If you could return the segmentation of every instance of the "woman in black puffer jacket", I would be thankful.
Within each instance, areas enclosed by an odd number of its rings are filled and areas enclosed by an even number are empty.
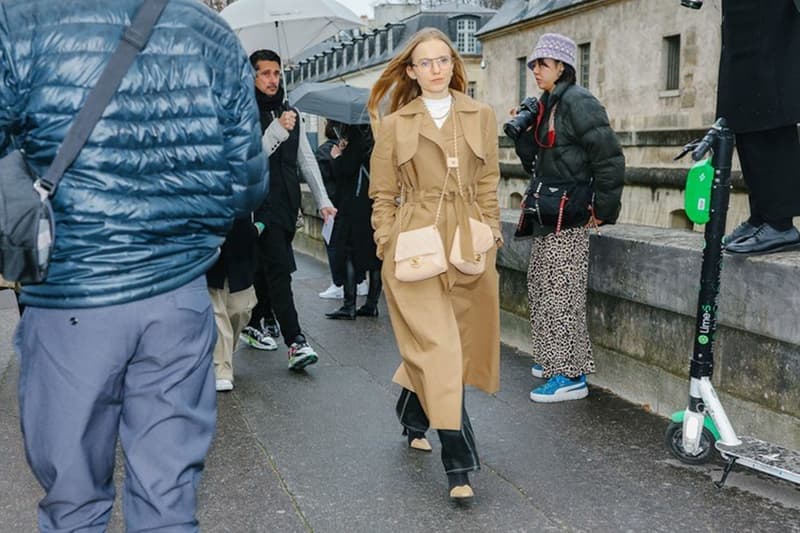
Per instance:
[[[540,38],[529,59],[528,65],[543,93],[538,103],[535,124],[516,139],[516,148],[524,167],[533,174],[523,202],[533,213],[534,239],[528,272],[528,289],[532,332],[533,376],[549,378],[547,383],[531,391],[530,399],[537,402],[556,402],[587,397],[586,374],[595,372],[586,319],[586,300],[589,254],[589,227],[615,222],[619,212],[625,163],[620,144],[610,125],[604,108],[588,90],[576,85],[575,60],[577,48],[573,40],[558,34],[545,34]]]

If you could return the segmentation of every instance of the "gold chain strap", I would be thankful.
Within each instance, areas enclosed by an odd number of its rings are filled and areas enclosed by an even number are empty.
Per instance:
[[[442,191],[438,203],[434,222],[433,226],[437,226],[440,219],[441,211],[446,190],[447,183],[452,167],[448,164],[446,173],[442,187]],[[453,124],[453,129],[454,135],[453,139],[454,159],[458,162],[457,133],[456,117],[454,111],[454,107],[451,103],[450,113],[450,117]],[[460,165],[456,164],[455,167],[457,180],[458,184],[459,194],[462,198],[464,197],[460,173]],[[405,184],[401,184],[400,207],[405,203]],[[402,232],[402,222],[400,228]],[[445,153],[446,159],[449,159]]]

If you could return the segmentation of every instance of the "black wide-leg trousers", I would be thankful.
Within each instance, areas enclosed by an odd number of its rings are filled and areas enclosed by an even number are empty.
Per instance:
[[[748,186],[751,215],[759,222],[777,223],[781,226],[791,226],[791,217],[800,216],[800,138],[797,125],[791,125],[761,132],[736,133],[736,147],[740,161],[744,180]]]
[[[460,473],[479,470],[480,462],[477,454],[473,430],[462,398],[462,421],[460,430],[437,430],[442,446],[441,456],[446,474]],[[399,421],[407,430],[425,433],[429,428],[429,421],[415,393],[407,389],[403,388],[397,403],[396,410]]]

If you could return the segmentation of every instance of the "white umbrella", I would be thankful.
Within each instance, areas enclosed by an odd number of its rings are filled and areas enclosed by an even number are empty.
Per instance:
[[[258,49],[270,49],[278,53],[286,60],[292,59],[305,49],[319,43],[341,31],[356,28],[363,25],[359,17],[336,0],[238,0],[221,11],[221,16],[227,21],[238,36],[248,54]]]

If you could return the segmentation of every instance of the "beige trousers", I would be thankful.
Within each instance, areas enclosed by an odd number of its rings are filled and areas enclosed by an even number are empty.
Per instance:
[[[239,335],[250,319],[251,312],[256,303],[255,289],[251,286],[244,290],[233,293],[229,292],[228,282],[226,279],[224,289],[209,288],[209,294],[213,307],[218,336],[214,351],[214,358],[215,378],[233,381],[233,356]]]

